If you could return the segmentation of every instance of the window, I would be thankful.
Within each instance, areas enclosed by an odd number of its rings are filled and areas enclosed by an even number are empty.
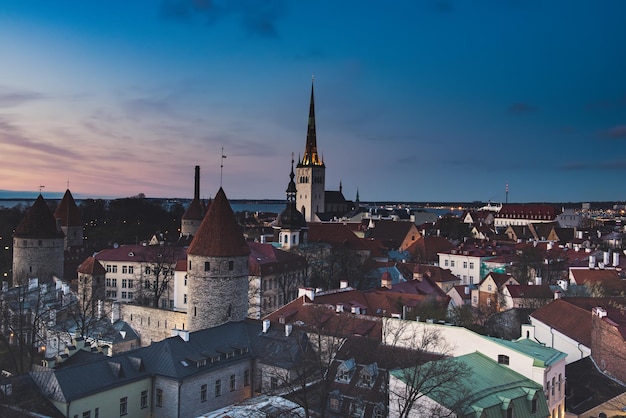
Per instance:
[[[112,273],[117,273],[117,265],[113,265],[112,268]]]
[[[498,363],[501,364],[505,365],[509,365],[509,356],[501,354],[499,354],[498,357]]]
[[[83,418],[90,418],[91,416],[91,411],[84,411],[82,415]]]
[[[127,406],[128,398],[126,397],[122,397],[120,400],[120,416],[128,415],[127,414]]]
[[[248,369],[247,368],[244,372],[244,386],[249,386],[250,384],[250,370]]]
[[[111,279],[112,287],[117,287],[117,280],[116,278],[113,278]]]
[[[128,267],[125,265],[123,265],[122,268],[122,272],[123,274],[127,274],[128,272]]]
[[[344,370],[340,370],[339,373],[338,379],[344,381],[349,381],[350,379],[350,373],[348,370],[342,369]]]
[[[455,261],[453,260],[451,260],[451,267],[455,267]]]
[[[487,288],[488,291],[492,291],[492,285],[488,285]]]
[[[111,265],[107,265],[106,267],[106,271],[109,273],[112,272],[112,267]]]
[[[156,389],[156,401],[155,399],[156,406],[161,407],[163,402],[163,390],[161,389]]]
[[[184,277],[184,286],[187,286],[187,278],[188,278],[186,274]]]
[[[183,301],[184,304],[187,304],[187,294],[184,294]]]
[[[122,288],[127,288],[127,286],[128,282],[127,279],[122,279]]]
[[[208,261],[204,263],[204,270],[206,271],[210,271],[210,261],[209,263]]]
[[[555,394],[555,377],[552,377],[552,381],[551,394],[553,397]]]
[[[229,261],[228,264],[228,269],[229,271],[233,271],[234,269],[234,261]]]
[[[99,408],[95,408],[94,411],[94,418],[99,418]]]
[[[131,299],[132,300],[134,296],[134,293],[132,292],[128,292],[128,299]]]
[[[330,404],[329,405],[331,410],[338,411],[340,408],[340,403],[339,399],[335,398],[331,398],[330,400]]]
[[[233,373],[230,377],[230,391],[235,391],[236,387],[236,375],[234,374]]]
[[[444,263],[445,267],[448,267],[449,263],[449,260],[445,260]]]
[[[207,384],[203,384],[202,386],[201,384],[200,397],[200,401],[203,402],[207,401]]]
[[[145,269],[145,274],[149,275],[150,273],[151,275],[151,270],[150,266],[146,266]]]
[[[134,274],[134,267],[132,266],[128,266],[128,273],[130,274]]]
[[[472,269],[474,269],[474,262],[470,262],[469,264],[469,268]]]
[[[463,268],[467,268],[467,262],[464,261],[463,264]]]
[[[276,377],[271,377],[271,389],[274,390],[278,388],[278,378]]]
[[[562,376],[563,375],[559,374],[558,383],[558,391],[561,392],[562,386],[561,387],[562,381]]]
[[[127,292],[121,292],[121,297],[122,299],[126,299],[127,297]]]
[[[220,397],[221,395],[221,379],[217,379],[215,382],[215,397]]]
[[[534,414],[537,412],[538,402],[536,395],[532,400],[531,403],[531,413]]]
[[[141,392],[140,405],[141,409],[147,408],[148,404],[148,394],[147,390]]]
[[[106,278],[105,281],[105,283],[107,287],[111,287],[111,278]]]
[[[371,381],[371,376],[367,373],[363,373],[361,376],[361,384],[366,386],[370,386],[372,382]]]

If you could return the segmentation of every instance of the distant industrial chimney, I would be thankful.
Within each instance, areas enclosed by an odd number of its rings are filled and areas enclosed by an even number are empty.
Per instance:
[[[195,174],[194,193],[194,199],[199,199],[200,197],[200,166],[195,166]]]

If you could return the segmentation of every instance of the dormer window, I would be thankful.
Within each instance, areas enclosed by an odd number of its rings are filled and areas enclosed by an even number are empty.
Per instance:
[[[501,354],[499,354],[498,357],[498,363],[501,364],[505,365],[509,365],[509,356]]]
[[[350,359],[342,362],[339,366],[337,370],[337,379],[338,381],[346,383],[350,381],[356,365],[354,359]]]

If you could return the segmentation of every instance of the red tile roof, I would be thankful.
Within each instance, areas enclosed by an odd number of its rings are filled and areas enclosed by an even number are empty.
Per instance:
[[[220,188],[209,208],[208,211],[201,224],[188,249],[188,254],[193,255],[215,257],[244,256],[249,254],[250,250],[246,242],[241,229],[235,217],[232,209],[222,188]]]
[[[517,299],[553,299],[553,293],[549,285],[533,285],[521,284],[519,285],[506,285],[506,288],[509,292],[512,298]]]
[[[194,198],[190,203],[188,207],[182,217],[182,219],[187,220],[202,220],[204,213],[203,205],[199,199]]]
[[[106,273],[105,269],[96,258],[91,256],[81,263],[77,269],[78,273],[94,275],[101,275]]]
[[[180,260],[186,260],[186,252],[184,248],[171,246],[149,245],[138,245],[122,245],[116,248],[102,250],[95,255],[95,258],[100,261],[117,262],[154,262],[160,253],[164,263],[176,263]]]
[[[431,236],[423,236],[412,244],[405,250],[417,261],[427,262],[432,261],[438,261],[438,253],[443,252],[447,252],[456,247],[450,241],[443,237]]]
[[[367,240],[357,237],[350,227],[342,223],[310,223],[308,226],[308,231],[307,233],[309,242],[319,242],[328,243],[334,246],[355,250],[371,250],[371,244],[364,242]]]
[[[290,271],[298,269],[304,269],[307,260],[302,256],[275,248],[272,244],[247,242],[250,249],[249,264],[250,275],[262,275],[270,273],[279,273],[285,271]]]
[[[563,334],[588,347],[591,347],[591,334],[592,314],[591,309],[583,299],[592,299],[591,305],[597,306],[598,301],[594,298],[562,298],[554,301],[534,311],[531,316]]]

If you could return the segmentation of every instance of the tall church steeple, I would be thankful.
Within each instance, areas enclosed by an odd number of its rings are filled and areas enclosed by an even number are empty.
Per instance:
[[[314,88],[312,80],[311,90],[309,114],[307,129],[306,145],[304,155],[299,165],[304,166],[323,166],[324,164],[320,158],[317,149],[316,131],[314,97]]]
[[[296,175],[297,179],[296,184],[297,191],[296,195],[297,207],[308,222],[312,221],[315,217],[315,213],[323,213],[325,210],[325,165],[318,152],[317,146],[315,113],[314,94],[314,86],[312,80],[309,112],[305,150],[302,159],[298,162]]]

